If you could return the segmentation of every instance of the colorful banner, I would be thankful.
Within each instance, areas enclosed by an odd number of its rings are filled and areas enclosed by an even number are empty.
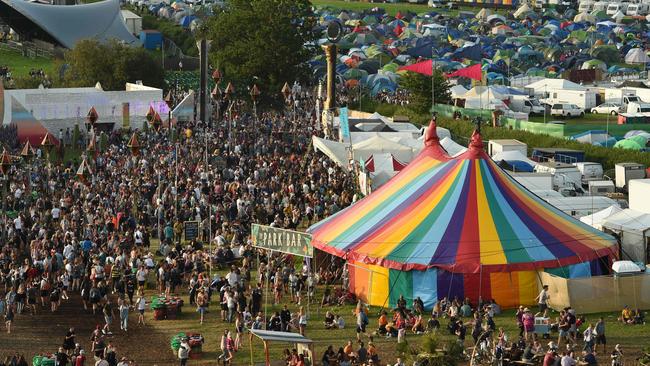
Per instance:
[[[122,128],[126,130],[130,129],[130,105],[127,101],[127,103],[122,103],[122,111],[123,123]]]
[[[311,244],[311,236],[305,233],[262,225],[252,224],[251,231],[253,246],[274,251],[297,255],[305,257],[313,257],[313,248]]]
[[[346,141],[350,139],[350,129],[349,124],[348,109],[347,107],[343,107],[339,109],[340,132],[341,140]]]

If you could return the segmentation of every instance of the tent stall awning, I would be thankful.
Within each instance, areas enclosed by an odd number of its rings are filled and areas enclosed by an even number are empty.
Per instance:
[[[291,343],[312,344],[314,341],[297,333],[272,331],[257,329],[250,329],[250,332],[257,337],[264,341],[275,341]]]

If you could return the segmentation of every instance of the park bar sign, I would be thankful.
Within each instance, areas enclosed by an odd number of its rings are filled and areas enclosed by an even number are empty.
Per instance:
[[[311,236],[306,233],[272,227],[263,225],[253,224],[251,228],[253,246],[260,248],[307,257],[313,257],[313,248],[311,244]]]

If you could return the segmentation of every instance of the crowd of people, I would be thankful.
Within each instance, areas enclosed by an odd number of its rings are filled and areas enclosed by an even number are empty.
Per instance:
[[[186,293],[200,323],[215,321],[228,325],[221,338],[219,363],[229,365],[248,339],[247,328],[295,332],[308,336],[313,327],[335,330],[354,326],[358,338],[328,348],[319,359],[323,365],[378,365],[382,360],[375,340],[390,337],[401,343],[407,335],[447,331],[463,348],[472,343],[474,356],[514,361],[542,360],[544,366],[576,364],[579,351],[582,364],[592,366],[597,344],[605,347],[605,326],[603,318],[593,325],[566,308],[554,322],[548,314],[546,288],[538,295],[539,312],[521,307],[515,315],[521,334],[510,340],[502,329],[498,329],[493,318],[502,311],[494,300],[473,305],[469,299],[442,299],[428,312],[419,297],[410,304],[401,296],[395,309],[378,314],[374,331],[367,308],[346,290],[350,276],[340,259],[332,257],[317,263],[306,258],[298,268],[292,255],[265,252],[254,248],[249,234],[253,222],[288,229],[302,229],[346,207],[357,199],[353,178],[310,147],[311,135],[323,135],[316,118],[312,93],[306,89],[293,99],[286,111],[252,115],[237,103],[226,119],[213,117],[211,125],[200,121],[180,123],[172,130],[139,132],[139,147],[127,146],[130,134],[112,133],[104,150],[84,157],[93,170],[74,176],[80,160],[46,164],[42,150],[31,164],[11,166],[6,210],[12,213],[3,224],[5,239],[0,248],[0,309],[8,334],[23,317],[58,312],[62,302],[77,301],[79,308],[104,319],[85,342],[71,328],[58,351],[51,353],[60,365],[80,366],[93,363],[100,366],[133,365],[135,361],[119,356],[111,340],[132,329],[128,320],[137,318],[137,326],[145,326],[147,282],[155,279],[154,292],[169,296]],[[199,222],[199,236],[189,242],[181,241],[186,220]],[[354,324],[347,325],[335,306],[355,303]],[[289,349],[284,354],[288,366],[303,366],[307,361],[305,355]],[[320,306],[325,312],[323,324],[309,323],[308,306]],[[182,365],[187,362],[190,350],[182,343],[177,355]],[[543,319],[549,330],[541,334],[535,327],[537,318]],[[619,345],[611,352],[612,361],[619,359],[623,352]],[[265,313],[265,302],[279,306],[282,310]],[[20,364],[21,355],[11,355],[8,364]],[[323,298],[315,299],[315,288],[323,287]],[[161,240],[157,250],[150,245],[155,237]],[[551,332],[558,332],[557,342],[549,340]]]
[[[96,360],[107,358],[108,340],[116,331],[117,318],[122,332],[128,332],[129,311],[145,312],[145,280],[155,275],[160,293],[174,294],[189,286],[190,301],[204,319],[205,310],[210,303],[219,303],[222,321],[234,323],[234,351],[240,347],[244,327],[268,327],[276,321],[271,313],[265,321],[261,313],[260,292],[264,283],[271,284],[276,302],[313,302],[314,287],[318,281],[333,282],[340,273],[334,262],[313,272],[308,262],[300,273],[291,269],[289,256],[264,256],[258,261],[248,235],[252,222],[287,228],[304,227],[336,212],[355,200],[351,177],[309,147],[311,135],[320,133],[307,90],[287,113],[265,113],[257,116],[235,109],[230,120],[208,125],[199,121],[176,125],[174,138],[166,129],[138,135],[141,147],[138,154],[126,147],[129,135],[111,134],[106,150],[85,157],[92,168],[88,176],[74,177],[81,159],[47,165],[42,150],[30,167],[29,177],[26,164],[11,166],[7,206],[12,215],[4,224],[6,238],[0,247],[1,299],[0,306],[8,334],[13,324],[29,314],[36,316],[45,311],[56,313],[61,303],[79,293],[79,306],[104,318],[103,326],[96,330],[88,349]],[[185,246],[181,240],[184,221],[199,221],[201,237]],[[303,309],[289,319],[283,314],[282,328],[305,332],[307,318]],[[160,253],[154,253],[150,246],[152,236],[161,238]],[[210,277],[210,272],[220,268],[232,268],[227,275]],[[117,364],[112,356],[109,365]]]

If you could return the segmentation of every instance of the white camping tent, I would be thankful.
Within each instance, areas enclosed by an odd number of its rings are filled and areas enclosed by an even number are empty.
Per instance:
[[[532,10],[528,4],[529,3],[525,3],[519,7],[512,16],[516,19],[523,19],[526,15],[532,11]]]
[[[633,261],[646,263],[646,258],[648,242],[650,235],[650,214],[645,213],[630,209],[625,209],[606,218],[602,225],[603,228],[607,229],[619,234],[621,243],[622,253],[622,259],[628,259]]]
[[[441,145],[450,156],[455,157],[467,151],[467,148],[459,144],[454,141],[449,137],[445,137],[440,140]]]
[[[602,226],[603,222],[607,220],[611,216],[623,210],[619,206],[613,205],[605,209],[594,213],[590,215],[584,216],[580,218],[580,221],[593,227],[599,230],[602,230]]]
[[[450,88],[450,91],[452,99],[456,99],[461,98],[461,100],[468,91],[463,85],[455,85]]]
[[[625,63],[630,64],[645,64],[650,63],[650,58],[643,49],[639,48],[633,48],[628,51],[625,57]]]

